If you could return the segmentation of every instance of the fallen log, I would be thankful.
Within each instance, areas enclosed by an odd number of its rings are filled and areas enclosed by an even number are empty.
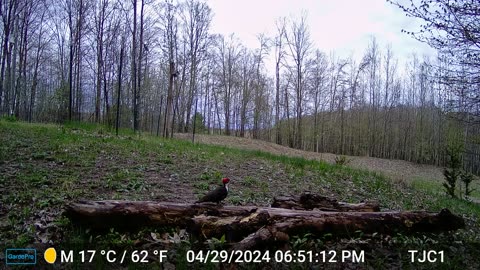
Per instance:
[[[271,206],[277,208],[281,208],[301,210],[311,210],[315,209],[323,211],[353,212],[376,212],[380,211],[380,207],[378,202],[364,202],[355,204],[342,202],[338,202],[336,199],[323,196],[316,194],[308,193],[304,193],[299,196],[288,196],[276,197],[273,202]]]
[[[239,241],[248,236],[255,241],[269,236],[261,228],[268,227],[272,233],[270,235],[276,236],[285,234],[289,235],[307,232],[314,234],[332,233],[336,235],[350,235],[358,231],[366,233],[377,233],[391,234],[397,232],[407,233],[416,232],[435,232],[455,230],[464,227],[464,220],[445,209],[437,213],[433,213],[421,211],[389,212],[337,212],[311,211],[277,208],[245,206],[225,206],[208,203],[196,204],[185,204],[166,202],[136,201],[85,201],[70,204],[66,206],[65,215],[76,223],[96,229],[119,228],[127,229],[145,226],[172,226],[185,228],[192,234],[206,238],[226,236],[229,241]],[[248,241],[245,246],[249,245]]]
[[[271,244],[284,243],[288,242],[290,238],[287,234],[283,232],[277,231],[275,227],[271,226],[261,228],[257,231],[249,235],[239,242],[232,245],[231,250],[256,250],[264,248],[271,246]]]

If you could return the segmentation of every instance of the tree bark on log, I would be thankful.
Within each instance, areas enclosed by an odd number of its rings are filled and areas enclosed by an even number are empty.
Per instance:
[[[292,196],[278,197],[274,198],[274,202],[272,203],[272,207],[279,208],[293,209],[300,210],[311,210],[315,209],[323,211],[354,212],[376,212],[380,211],[380,207],[378,202],[365,202],[354,204],[342,202],[338,202],[336,199],[310,193],[304,193],[297,197]]]
[[[416,232],[436,232],[454,230],[464,227],[464,220],[445,209],[438,213],[431,213],[422,211],[388,212],[332,212],[299,210],[279,208],[244,206],[223,206],[210,203],[194,204],[183,204],[167,202],[135,201],[85,201],[67,205],[65,215],[75,223],[98,229],[118,228],[123,229],[138,228],[144,226],[170,226],[186,228],[192,234],[206,238],[226,236],[228,241],[240,241],[244,238],[242,245],[246,247],[259,240],[265,240],[269,238],[285,238],[285,235],[292,235],[308,232],[314,234],[330,233],[341,236],[347,236],[359,231],[366,233],[380,233],[389,234],[397,232],[407,233]]]

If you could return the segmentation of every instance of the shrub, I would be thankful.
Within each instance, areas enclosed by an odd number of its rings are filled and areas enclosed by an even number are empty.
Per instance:
[[[341,156],[336,156],[335,159],[335,163],[338,165],[342,166],[347,164],[351,161],[345,157],[347,156],[343,156],[343,155]]]
[[[1,120],[4,120],[8,122],[16,122],[17,120],[15,116],[16,115],[9,115],[1,117]]]

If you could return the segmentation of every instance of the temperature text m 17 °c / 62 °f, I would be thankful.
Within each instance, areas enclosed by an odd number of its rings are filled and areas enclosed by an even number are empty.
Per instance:
[[[97,255],[100,255],[106,259],[110,263],[123,263],[128,261],[135,263],[150,263],[149,257],[150,253],[146,250],[122,251],[106,250],[102,250],[98,252],[95,250],[83,250],[78,252],[78,259],[75,257],[75,261],[79,260],[82,263],[91,263]],[[74,253],[72,250],[68,251],[60,250],[60,261],[63,263],[70,263],[74,261]],[[155,250],[151,253],[156,257],[158,257],[160,263],[161,262],[167,259],[167,250]]]

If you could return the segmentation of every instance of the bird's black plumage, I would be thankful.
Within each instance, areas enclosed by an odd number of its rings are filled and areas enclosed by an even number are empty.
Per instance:
[[[209,192],[203,197],[199,200],[198,199],[197,203],[202,202],[214,202],[218,203],[226,198],[228,194],[228,187],[229,179],[225,177],[222,181],[224,186],[220,186],[214,190]]]

